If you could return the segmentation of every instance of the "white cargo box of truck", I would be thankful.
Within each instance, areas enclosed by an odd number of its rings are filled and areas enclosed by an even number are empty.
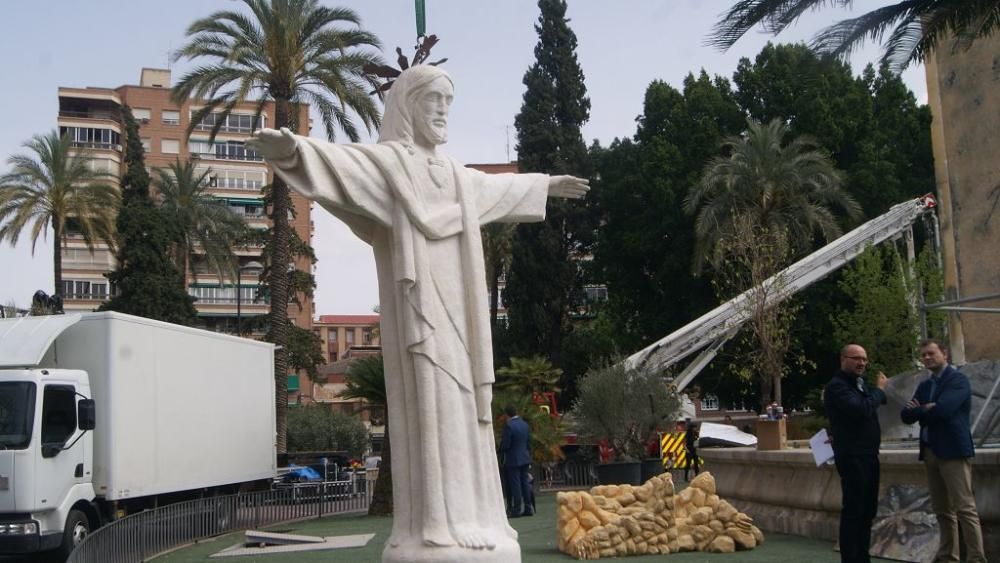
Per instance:
[[[97,421],[93,437],[93,483],[95,494],[109,501],[268,479],[276,474],[273,359],[274,349],[272,344],[110,312],[80,314],[80,321],[66,327],[49,347],[38,368],[83,369],[89,374]]]

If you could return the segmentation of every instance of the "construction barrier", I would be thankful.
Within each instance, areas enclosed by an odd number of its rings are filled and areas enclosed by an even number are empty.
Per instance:
[[[675,469],[685,469],[689,467],[690,461],[688,458],[685,443],[686,431],[667,433],[660,434],[660,445],[662,461],[663,465],[666,470]]]

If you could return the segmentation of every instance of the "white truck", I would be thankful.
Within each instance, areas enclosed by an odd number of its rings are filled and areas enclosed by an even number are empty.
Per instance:
[[[268,483],[276,474],[273,359],[274,347],[269,344],[112,312],[98,312],[0,320],[0,555],[59,549],[68,554],[89,532],[104,523],[159,504],[233,491],[241,486]]]

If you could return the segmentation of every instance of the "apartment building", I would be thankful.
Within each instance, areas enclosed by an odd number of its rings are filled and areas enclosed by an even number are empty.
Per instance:
[[[195,160],[199,171],[210,170],[210,193],[225,202],[254,229],[266,229],[270,223],[265,214],[261,190],[272,178],[261,157],[245,147],[245,141],[258,126],[266,127],[274,123],[274,103],[265,103],[259,123],[254,123],[255,103],[237,107],[223,124],[214,142],[209,142],[210,131],[221,117],[214,113],[197,125],[189,138],[185,135],[193,114],[202,106],[196,99],[177,104],[170,100],[171,70],[143,68],[138,85],[125,85],[114,88],[87,87],[83,88],[59,87],[59,133],[71,135],[74,147],[92,157],[92,167],[120,176],[123,171],[125,130],[119,112],[127,104],[139,124],[139,134],[145,150],[145,160],[150,171],[167,166],[176,160]],[[206,267],[204,260],[196,256],[187,275],[188,292],[195,297],[200,323],[208,329],[235,333],[238,309],[245,324],[252,317],[268,313],[268,303],[256,299],[261,247],[249,246],[234,249],[239,258],[240,274],[220,276]],[[67,247],[63,249],[64,307],[67,311],[90,311],[105,301],[113,290],[104,275],[115,267],[115,257],[105,246],[98,246],[92,254],[80,238],[71,236]],[[310,241],[312,233],[311,206],[307,200],[293,192],[292,201],[297,214],[289,219],[291,226],[303,240]],[[313,305],[310,299],[299,295],[302,308],[289,304],[289,320],[302,328],[311,328]],[[312,265],[305,259],[296,259],[294,267],[308,272]],[[299,123],[309,124],[308,107],[302,107]]]
[[[356,357],[361,353],[372,350],[380,351],[379,324],[380,315],[376,314],[370,315],[322,315],[313,321],[312,330],[321,340],[326,363],[330,364],[346,359],[352,356]]]

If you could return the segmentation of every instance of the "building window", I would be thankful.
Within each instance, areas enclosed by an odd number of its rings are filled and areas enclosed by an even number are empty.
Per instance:
[[[149,138],[141,138],[141,141],[144,152],[147,153],[151,152],[152,148],[151,139]]]
[[[221,120],[220,132],[244,133],[248,134],[260,128],[259,125],[261,121],[267,122],[263,114],[258,120],[254,120],[253,115],[232,113],[225,117],[215,112],[204,117],[200,123],[194,129],[204,131],[211,131]]]
[[[266,171],[262,170],[252,170],[224,169],[212,168],[209,180],[210,186],[222,189],[244,190],[258,192],[264,186],[266,177]],[[194,146],[195,141],[188,145],[192,152],[195,152]],[[209,151],[209,155],[214,154],[214,151]],[[204,170],[198,170],[199,174]]]
[[[108,297],[108,286],[107,282],[97,282],[70,280],[63,280],[62,285],[62,294],[65,299],[98,299],[102,300]]]
[[[351,347],[354,343],[354,329],[345,329],[345,342],[347,347]]]
[[[224,287],[218,286],[193,286],[188,289],[189,295],[196,297],[199,303],[206,304],[236,304],[236,288],[229,286]],[[241,285],[239,288],[240,300],[243,305],[258,304],[258,287]],[[260,302],[266,302],[265,298]]]
[[[233,212],[242,217],[252,219],[260,219],[265,217],[263,205],[261,204],[249,204],[233,202],[229,202],[229,207]]]
[[[701,411],[718,411],[720,407],[719,399],[716,395],[712,394],[704,394],[701,399]]]
[[[111,174],[117,172],[117,167],[115,162],[109,159],[97,158],[89,160],[88,164],[91,170],[98,173]]]
[[[179,154],[180,150],[179,140],[171,139],[161,139],[161,152],[165,154]]]
[[[75,148],[106,149],[121,150],[121,138],[120,134],[112,130],[108,129],[85,127],[59,127],[60,135],[70,137],[71,145]]]
[[[219,159],[230,160],[261,161],[264,159],[255,152],[246,148],[245,143],[238,141],[225,141],[227,142],[216,143],[214,148],[215,150],[215,157]]]
[[[164,125],[180,125],[180,112],[175,110],[163,110],[161,113],[161,120]]]
[[[368,346],[372,344],[372,340],[373,332],[372,328],[367,327],[362,329],[362,345]]]
[[[114,259],[113,255],[109,250],[97,249],[92,251],[85,249],[77,249],[71,248],[62,250],[62,258],[65,266],[106,269],[110,269],[114,264]],[[77,228],[71,228],[69,234],[79,234]]]
[[[584,288],[587,302],[600,302],[607,301],[608,297],[607,288],[603,286],[589,286]]]
[[[147,108],[132,108],[132,114],[134,119],[142,123],[148,123],[151,118],[151,110]]]

